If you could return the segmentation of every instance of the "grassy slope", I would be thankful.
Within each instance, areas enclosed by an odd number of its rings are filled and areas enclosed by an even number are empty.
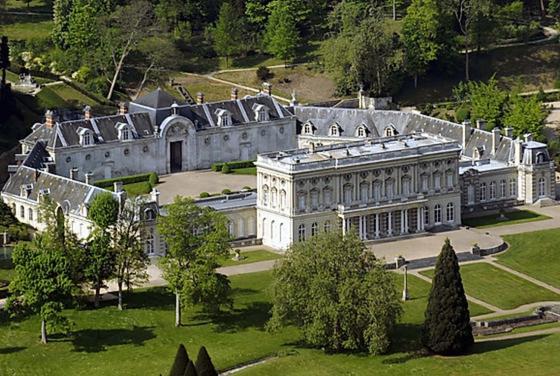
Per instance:
[[[473,218],[463,220],[463,225],[472,227],[483,228],[515,224],[550,219],[550,217],[527,210],[518,210],[510,212],[504,213],[504,215],[507,219],[503,220],[499,220],[499,214]]]
[[[556,287],[560,289],[560,254],[558,251],[558,241],[560,238],[560,229],[547,230],[513,235],[504,236],[504,239],[509,243],[510,247],[508,251],[503,254],[497,256],[499,262],[518,271],[525,273],[531,276]]]
[[[256,250],[254,251],[242,251],[241,253],[242,259],[238,261],[233,260],[233,256],[225,258],[220,262],[220,266],[230,266],[241,265],[256,262],[269,260],[273,260],[283,257],[276,253],[264,250]]]
[[[535,302],[553,300],[560,300],[560,296],[523,279],[485,263],[461,265],[461,274],[466,293],[474,297],[503,309],[512,309],[524,304]],[[429,270],[421,273],[432,278],[433,274],[433,270]]]

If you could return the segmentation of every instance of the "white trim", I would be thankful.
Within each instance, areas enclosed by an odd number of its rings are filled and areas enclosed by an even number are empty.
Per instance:
[[[245,122],[246,123],[250,122],[250,120],[240,99],[237,99],[236,101],[242,115]]]
[[[207,117],[209,123],[211,127],[216,127],[216,124],[215,124],[213,119],[206,104],[202,104],[202,107],[204,112]]]
[[[63,147],[67,147],[68,145],[68,144],[63,136],[63,135],[58,126],[55,126],[56,128],[55,132],[60,139],[63,145]],[[55,147],[55,145],[52,146]]]

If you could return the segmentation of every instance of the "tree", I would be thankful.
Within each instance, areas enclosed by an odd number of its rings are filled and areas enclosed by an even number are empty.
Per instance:
[[[97,230],[92,233],[90,240],[86,246],[84,270],[85,279],[90,283],[95,291],[94,300],[94,307],[99,308],[100,290],[105,285],[105,281],[109,279],[113,276],[115,261],[115,254],[112,248],[109,235],[100,230]]]
[[[185,371],[184,376],[198,376],[195,365],[194,364],[190,359],[187,366],[187,367]]]
[[[240,47],[244,30],[242,21],[235,13],[229,2],[224,2],[221,7],[218,20],[214,28],[211,30],[214,48],[217,54],[226,58],[226,66],[230,66],[228,62],[229,57],[239,52]]]
[[[425,73],[429,64],[437,58],[439,48],[441,47],[438,42],[437,35],[439,24],[439,14],[435,0],[413,0],[411,4],[407,9],[407,13],[403,21],[403,25],[402,30],[405,55],[405,66],[408,72],[414,76],[414,87],[417,87],[418,76]]]
[[[136,92],[136,97],[139,95],[153,72],[157,71],[158,78],[162,79],[162,71],[167,70],[172,70],[178,67],[180,62],[179,51],[172,40],[163,36],[152,36],[141,41],[138,46],[138,50],[144,55],[146,65],[143,69],[143,77]]]
[[[422,332],[422,343],[430,350],[438,354],[450,355],[461,354],[468,350],[474,342],[470,321],[468,305],[463,286],[457,258],[448,238],[446,239],[436,263],[434,276],[425,315],[425,320]]]
[[[172,368],[171,369],[169,376],[184,376],[187,366],[190,361],[186,350],[183,344],[180,344],[177,351]]]
[[[114,195],[108,192],[99,194],[93,199],[88,211],[88,218],[92,220],[98,228],[104,232],[108,232],[112,226],[116,223],[119,212],[119,202],[112,196]]]
[[[217,258],[229,254],[230,250],[227,220],[224,215],[207,207],[198,207],[192,199],[177,197],[174,202],[167,207],[167,215],[158,218],[158,230],[168,245],[167,254],[161,260],[163,275],[176,297],[176,313],[175,326],[181,326],[181,303],[189,305],[202,303],[205,309],[217,310],[223,305],[231,305],[229,281],[226,276],[216,273],[214,269],[218,266]]]
[[[9,288],[12,295],[8,298],[7,305],[13,316],[28,313],[38,313],[41,320],[41,343],[47,343],[47,325],[52,329],[68,329],[68,321],[61,313],[65,303],[71,300],[73,290],[75,286],[73,278],[73,266],[60,236],[65,230],[57,228],[61,223],[53,219],[54,213],[45,217],[47,226],[44,232],[37,234],[31,243],[18,243],[12,255],[12,260],[15,266],[15,275]],[[41,208],[42,213],[46,214],[53,206],[49,198],[45,198]]]
[[[137,217],[139,210],[139,206],[136,201],[132,202],[128,201],[126,205],[122,208],[115,225],[113,234],[115,258],[114,275],[117,281],[118,291],[118,309],[123,310],[123,284],[129,287],[134,284],[138,284],[148,279],[147,268],[150,261],[144,251],[140,240],[142,236],[140,230],[141,223]]]
[[[264,43],[267,51],[279,59],[283,60],[286,65],[287,61],[295,57],[296,48],[298,44],[299,37],[294,18],[290,8],[280,1],[275,1],[270,4],[271,12],[268,22],[264,39]]]
[[[119,7],[106,21],[106,41],[114,65],[113,74],[109,90],[107,94],[107,99],[111,99],[126,59],[129,55],[136,47],[139,41],[146,37],[152,29],[154,15],[152,4],[145,0],[138,0],[124,6]]]
[[[491,11],[492,0],[444,0],[442,3],[443,8],[452,15],[454,16],[459,30],[462,36],[465,58],[465,80],[470,81],[469,66],[470,47],[472,48],[473,31],[474,31],[472,26],[481,18],[489,15]]]
[[[470,81],[466,83],[460,83],[454,90],[454,96],[459,102],[464,101],[470,103],[471,111],[471,117],[474,119],[484,119],[487,123],[487,130],[502,126],[502,121],[505,107],[508,97],[507,93],[498,88],[496,79],[493,76],[487,83]]]
[[[205,347],[203,345],[199,350],[195,366],[198,376],[219,376]]]
[[[309,240],[293,244],[286,254],[283,262],[275,267],[273,274],[272,299],[273,306],[271,319],[267,325],[270,330],[292,324],[302,329],[304,341],[313,346],[320,347],[333,352],[363,350],[376,354],[386,352],[390,344],[390,336],[401,311],[399,297],[391,274],[385,270],[384,265],[367,252],[363,243],[354,232],[344,236],[338,232],[327,232],[313,237]]]
[[[544,122],[547,115],[543,108],[542,103],[536,96],[532,96],[525,98],[517,94],[513,94],[510,99],[504,118],[504,124],[513,128],[514,136],[521,137],[527,133],[531,133],[536,140],[546,141],[543,134]]]
[[[67,47],[67,42],[69,26],[70,20],[69,20],[74,4],[74,0],[54,0],[53,5],[53,28],[51,33],[53,41],[55,45],[61,48]]]
[[[2,35],[0,42],[0,68],[2,71],[2,77],[0,83],[0,88],[6,87],[6,72],[10,65],[9,50],[8,37]]]

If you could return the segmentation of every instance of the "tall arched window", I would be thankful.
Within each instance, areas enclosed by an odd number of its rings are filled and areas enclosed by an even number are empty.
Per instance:
[[[30,208],[28,210],[28,218],[31,222],[32,221],[34,216],[33,214],[33,210],[34,209]]]
[[[298,195],[298,210],[301,211],[305,211],[306,207],[306,193],[304,192],[299,192]]]
[[[467,187],[467,194],[468,204],[474,204],[475,202],[475,190],[474,185],[470,184]]]
[[[266,225],[267,223],[266,218],[263,218],[262,221],[262,235],[263,239],[266,238],[267,238]]]
[[[280,208],[283,209],[286,207],[286,192],[285,190],[281,190],[280,193]]]
[[[353,189],[352,185],[349,184],[344,186],[344,204],[348,205],[351,204],[352,200],[352,189]]]
[[[270,224],[270,239],[273,240],[274,240],[275,236],[275,220],[272,220]]]
[[[427,192],[429,188],[429,178],[428,174],[425,174],[425,173],[421,175],[421,186],[422,192]]]
[[[366,182],[360,184],[360,201],[365,202],[367,202],[369,198],[369,187],[368,183],[364,183]]]
[[[300,224],[298,227],[298,241],[304,241],[306,236],[306,229],[304,224]]]
[[[390,178],[385,181],[385,195],[387,198],[388,199],[392,199],[394,196],[394,183],[393,179]]]
[[[326,222],[325,220],[324,226],[324,230],[325,232],[329,232],[331,229],[331,223],[328,219]]]
[[[406,176],[405,176],[401,179],[402,189],[402,194],[405,196],[409,196],[411,193],[411,181],[410,177]]]
[[[453,171],[447,171],[446,174],[446,184],[448,189],[453,188],[453,179],[454,175]]]
[[[313,236],[317,235],[318,231],[318,226],[317,222],[314,222],[311,227],[311,236]]]
[[[454,204],[452,203],[448,203],[446,207],[446,218],[447,222],[453,222],[454,220]]]
[[[262,191],[262,205],[267,206],[268,204],[269,189],[267,185],[264,185]]]
[[[490,184],[490,200],[495,200],[496,198],[496,182],[494,181],[493,180]]]
[[[147,232],[145,242],[145,252],[149,255],[153,254],[155,250],[154,243],[154,232],[153,228],[150,228]]]
[[[506,180],[504,179],[503,178],[500,182],[500,197],[504,198],[505,196],[506,198]]]
[[[437,172],[433,174],[434,180],[434,189],[436,190],[440,190],[441,188],[441,173]]]
[[[277,189],[273,187],[271,190],[271,205],[272,207],[276,207],[277,203]]]
[[[487,186],[485,182],[482,182],[480,186],[480,201],[486,201],[487,197]]]
[[[429,225],[430,212],[428,207],[426,205],[423,209],[424,217],[424,225]]]
[[[538,193],[539,197],[542,197],[546,195],[546,186],[545,179],[541,177],[538,181]]]
[[[310,193],[311,199],[311,207],[313,210],[317,210],[319,205],[319,192],[317,189],[313,189]]]
[[[325,188],[323,191],[323,205],[328,208],[329,207],[332,205],[332,191],[329,189],[331,188]]]
[[[20,208],[20,216],[23,220],[25,217],[25,209],[23,205],[21,205]]]
[[[373,182],[373,199],[376,201],[380,201],[381,197],[381,182],[378,180],[377,180]]]
[[[437,224],[441,224],[442,220],[442,217],[441,208],[440,204],[436,204],[434,208],[434,223]]]

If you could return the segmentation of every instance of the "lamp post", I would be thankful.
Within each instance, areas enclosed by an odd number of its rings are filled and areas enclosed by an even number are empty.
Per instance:
[[[405,265],[403,266],[404,276],[404,283],[402,295],[402,301],[407,301],[409,298],[408,290],[407,285],[407,265]]]

